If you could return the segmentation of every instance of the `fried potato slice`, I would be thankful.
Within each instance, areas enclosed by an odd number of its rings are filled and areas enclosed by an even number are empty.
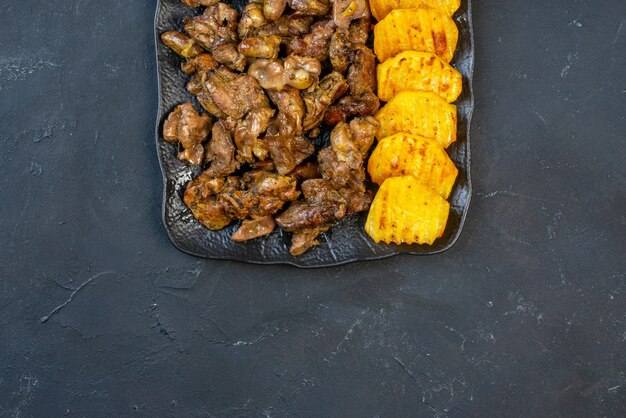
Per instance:
[[[404,51],[394,57],[388,59],[377,66],[378,95],[381,100],[386,102],[390,100],[400,92],[405,91],[433,91],[450,103],[454,102],[462,92],[462,76],[458,71],[434,54],[414,51]]]
[[[447,154],[435,140],[405,133],[399,133],[380,141],[371,155],[368,164],[368,171],[373,182],[380,185],[388,178],[409,175],[414,177],[420,182],[432,188],[444,199],[448,198],[453,187],[459,171]]]
[[[417,244],[432,244],[435,240],[443,235],[448,218],[450,206],[448,202],[440,196],[432,189],[411,176],[387,178],[382,185],[375,197],[370,209],[366,223],[365,230],[375,242]]]
[[[411,9],[397,9],[392,11],[382,20],[374,26],[374,51],[381,63],[403,51],[414,50],[433,53],[450,63],[454,55],[458,39],[458,29],[452,18],[434,9],[415,8]]]
[[[420,8],[431,8],[436,9],[447,15],[452,16],[460,6],[461,0],[370,0],[370,7],[372,15],[379,21],[383,19],[389,12],[395,9]]]
[[[381,124],[377,136],[378,140],[398,133],[403,132],[435,139],[443,148],[447,148],[452,142],[456,141],[457,121],[457,113],[456,106],[448,103],[436,93],[430,92],[417,92],[407,91],[400,93],[391,100],[377,113],[376,118]]]

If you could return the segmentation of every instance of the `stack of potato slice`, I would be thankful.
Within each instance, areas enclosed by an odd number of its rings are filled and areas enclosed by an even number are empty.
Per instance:
[[[452,104],[462,92],[462,75],[449,64],[454,55],[458,38],[458,30],[451,16],[460,6],[460,0],[370,0],[371,13],[379,21],[374,28],[374,50],[380,62],[377,69],[379,98],[386,103],[376,116],[381,125],[377,135],[378,143],[369,160],[368,171],[372,179],[380,188],[372,204],[365,227],[366,232],[377,242],[430,244],[443,235],[448,218],[450,206],[447,200],[455,183],[458,171],[444,149],[456,140],[457,124],[456,106]]]

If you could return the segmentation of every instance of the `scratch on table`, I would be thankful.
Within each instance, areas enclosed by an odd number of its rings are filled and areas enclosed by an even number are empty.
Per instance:
[[[72,292],[67,300],[63,303],[55,308],[47,315],[39,319],[41,323],[45,323],[66,306],[73,300],[74,296],[80,292],[84,288],[98,278],[104,275],[109,274],[115,274],[115,271],[106,271],[97,274],[91,277],[84,282]]]

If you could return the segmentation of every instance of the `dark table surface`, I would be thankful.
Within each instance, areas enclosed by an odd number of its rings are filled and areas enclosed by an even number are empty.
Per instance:
[[[162,182],[154,142],[157,91],[153,33],[154,1],[83,1],[47,2],[26,0],[5,2],[0,19],[0,417],[305,416],[370,417],[431,416],[624,416],[626,412],[626,264],[625,260],[626,4],[623,0],[475,1],[474,9],[476,40],[476,110],[472,130],[474,196],[464,231],[458,243],[447,253],[429,257],[406,256],[313,271],[197,259],[179,252],[169,242],[161,221]]]

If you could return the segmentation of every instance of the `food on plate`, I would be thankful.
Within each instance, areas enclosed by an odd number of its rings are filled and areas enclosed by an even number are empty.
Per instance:
[[[447,102],[434,92],[418,92],[406,91],[398,94],[379,110],[376,116],[381,125],[377,138],[381,139],[402,132],[409,133],[435,139],[444,149],[456,140],[457,120],[456,106]]]
[[[238,221],[242,222],[230,239],[238,243],[270,234],[277,226],[292,234],[291,254],[298,256],[319,243],[318,236],[348,215],[368,210],[372,200],[366,176],[366,159],[381,124],[373,117],[379,109],[380,101],[376,94],[376,55],[366,44],[371,28],[368,0],[251,0],[243,9],[241,15],[231,6],[214,0],[182,0],[189,7],[206,6],[202,13],[182,19],[183,32],[169,31],[161,36],[163,42],[182,58],[181,69],[188,77],[186,91],[195,96],[204,113],[197,112],[192,101],[177,106],[167,117],[163,126],[164,139],[179,146],[179,159],[203,170],[187,184],[183,200],[195,218],[209,230],[219,230]],[[320,137],[323,126],[331,130],[329,144]]]
[[[412,9],[397,9],[392,11],[383,19],[377,23],[374,29],[374,50],[379,61],[383,62],[403,51],[412,50],[434,53],[446,62],[450,62],[454,55],[458,38],[458,29],[451,17],[435,9],[414,8]]]
[[[458,172],[454,164],[447,154],[435,140],[405,133],[400,133],[380,140],[371,155],[368,164],[368,171],[373,182],[381,185],[387,178],[399,176],[412,176],[422,183],[434,189],[442,198],[447,199],[454,185]]]
[[[365,230],[376,243],[380,242],[402,244],[432,244],[435,240],[443,235],[449,213],[450,204],[432,189],[410,175],[402,177],[392,177],[385,180],[377,193],[371,206],[365,226]]]
[[[447,15],[452,16],[460,6],[461,0],[370,0],[370,6],[372,15],[379,21],[383,19],[389,12],[395,9],[422,8],[431,8],[436,9]]]
[[[212,119],[206,115],[199,115],[194,108],[192,104],[188,102],[178,106],[170,113],[163,126],[163,136],[165,140],[179,146],[178,156],[181,160],[186,161],[193,165],[201,165],[205,153],[204,144],[208,138],[212,125]]]
[[[402,91],[433,91],[450,103],[454,102],[462,92],[462,76],[458,71],[434,54],[414,51],[404,51],[378,65],[377,69],[378,95],[381,100],[387,102]]]

